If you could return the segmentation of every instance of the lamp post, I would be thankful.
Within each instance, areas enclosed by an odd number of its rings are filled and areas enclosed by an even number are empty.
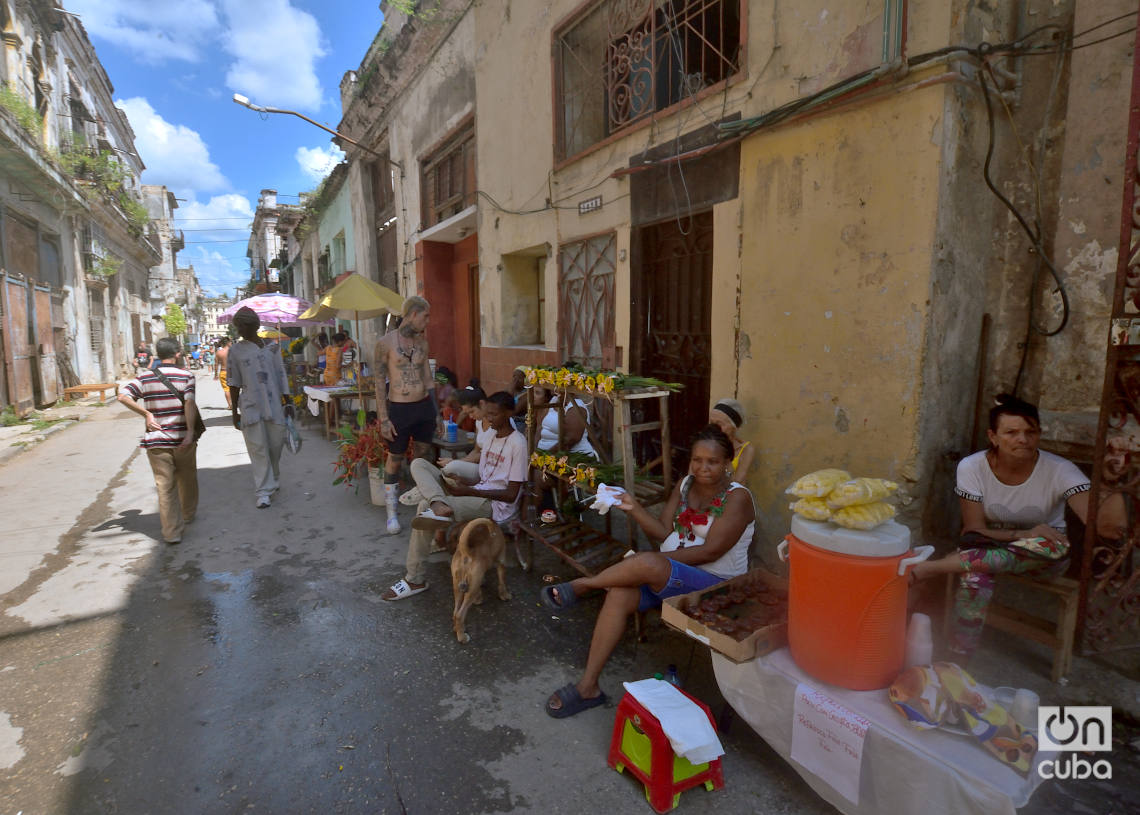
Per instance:
[[[262,113],[288,114],[296,116],[313,125],[385,161],[399,170],[402,176],[404,171],[401,164],[385,155],[381,154],[345,135],[322,124],[296,111],[291,110],[253,104],[246,96],[236,93],[232,95],[234,102],[251,110]]]

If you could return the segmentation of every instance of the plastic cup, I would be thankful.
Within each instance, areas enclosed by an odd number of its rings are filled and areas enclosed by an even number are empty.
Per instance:
[[[1009,709],[1010,716],[1025,729],[1035,729],[1037,724],[1037,717],[1039,701],[1039,695],[1028,689],[1018,689],[1015,693]]]

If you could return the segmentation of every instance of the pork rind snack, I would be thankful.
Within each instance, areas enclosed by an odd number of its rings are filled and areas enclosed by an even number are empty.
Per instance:
[[[830,493],[841,483],[851,480],[851,475],[847,471],[829,468],[816,471],[801,477],[786,490],[787,493],[803,498],[810,497],[822,498]]]

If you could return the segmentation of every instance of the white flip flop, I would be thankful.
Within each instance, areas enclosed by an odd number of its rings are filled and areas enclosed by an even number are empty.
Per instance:
[[[429,508],[417,515],[412,522],[412,528],[420,530],[432,531],[450,526],[455,521],[453,517],[439,515],[435,513]]]
[[[391,598],[382,598],[388,601],[397,601],[409,598],[425,591],[428,589],[428,585],[425,581],[424,585],[418,588],[413,588],[405,579],[401,579],[391,586],[390,590],[395,596]]]

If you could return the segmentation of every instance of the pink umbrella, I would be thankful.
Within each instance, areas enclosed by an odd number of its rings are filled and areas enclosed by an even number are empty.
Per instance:
[[[246,298],[232,305],[218,316],[218,323],[230,323],[235,312],[244,307],[248,307],[258,314],[263,326],[270,324],[289,327],[308,325],[329,325],[332,321],[302,320],[299,316],[313,305],[302,298],[282,293],[265,293]]]

